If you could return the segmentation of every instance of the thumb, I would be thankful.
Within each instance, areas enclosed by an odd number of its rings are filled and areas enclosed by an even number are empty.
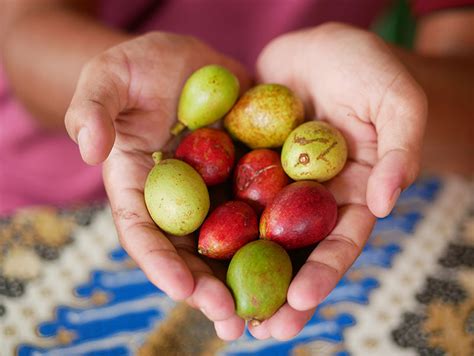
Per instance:
[[[83,160],[87,163],[93,165],[103,162],[109,154],[115,141],[115,135],[114,120],[126,106],[128,89],[128,72],[123,70],[118,62],[109,58],[104,54],[93,59],[85,65],[82,71],[73,97],[65,116],[65,123],[68,134],[78,145]]]
[[[409,74],[399,76],[400,80],[394,82],[382,99],[379,109],[374,121],[378,139],[378,160],[369,177],[367,191],[367,201],[369,209],[378,217],[385,217],[391,212],[401,192],[415,180],[418,174],[420,165],[422,144],[427,114],[427,100],[423,90]]]

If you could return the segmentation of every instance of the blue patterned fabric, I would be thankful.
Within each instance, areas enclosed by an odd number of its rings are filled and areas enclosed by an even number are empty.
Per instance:
[[[173,307],[173,303],[159,290],[150,283],[139,269],[126,263],[129,259],[124,250],[118,248],[109,252],[108,258],[116,265],[116,269],[91,271],[89,280],[75,288],[76,297],[84,301],[86,306],[74,305],[61,305],[57,307],[54,318],[40,323],[37,327],[37,331],[42,339],[55,339],[60,332],[73,335],[72,339],[65,345],[57,343],[47,347],[29,344],[20,344],[17,349],[19,355],[132,355],[140,344],[144,342],[147,334],[161,322],[166,322],[167,315]],[[223,355],[289,355],[296,346],[319,340],[332,344],[344,345],[344,331],[355,326],[358,320],[350,312],[350,305],[364,305],[368,303],[371,293],[379,287],[378,271],[391,268],[393,260],[403,250],[402,241],[410,238],[418,223],[423,220],[426,208],[436,200],[437,193],[442,187],[441,180],[434,178],[426,178],[418,181],[403,193],[397,207],[391,215],[378,221],[369,241],[355,264],[324,302],[319,307],[302,332],[292,340],[281,342],[270,340],[258,341],[247,332],[241,339],[227,344],[218,351]],[[99,306],[89,302],[94,295],[102,295],[104,303]],[[349,351],[341,347],[333,354],[348,355]]]

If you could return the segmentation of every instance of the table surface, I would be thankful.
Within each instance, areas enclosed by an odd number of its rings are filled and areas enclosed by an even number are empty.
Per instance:
[[[29,208],[0,221],[0,355],[215,355],[462,355],[474,355],[474,191],[472,182],[455,176],[438,177],[432,176],[422,178],[403,193],[391,216],[378,221],[369,241],[360,257],[331,294],[318,308],[312,319],[298,336],[286,342],[255,340],[247,333],[235,342],[226,343],[216,337],[212,324],[198,311],[172,301],[151,284],[118,244],[110,212],[106,206],[97,205],[66,210],[44,207]]]

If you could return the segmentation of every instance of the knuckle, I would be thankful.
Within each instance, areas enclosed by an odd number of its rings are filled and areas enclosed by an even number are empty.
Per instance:
[[[339,22],[335,21],[328,21],[316,27],[315,30],[323,31],[328,33],[332,33],[350,29],[353,29],[353,27],[344,23]]]
[[[139,218],[139,214],[136,212],[132,210],[130,210],[126,208],[116,208],[112,210],[112,215],[114,219],[123,220],[133,220]]]
[[[99,73],[106,71],[110,68],[113,61],[113,55],[109,49],[95,56],[85,63],[82,69],[81,73],[81,77],[86,76],[86,77],[95,76]]]
[[[205,46],[203,42],[196,37],[189,35],[182,35],[182,39],[185,43],[186,42],[191,45],[200,46]]]
[[[336,39],[352,40],[356,38],[360,41],[379,43],[383,42],[377,35],[372,32],[361,29],[348,24],[334,21],[330,21],[322,24],[310,30],[309,33],[310,36],[323,36],[327,40],[333,41]]]
[[[99,70],[105,67],[109,64],[110,60],[109,59],[109,54],[106,52],[104,52],[99,54],[94,57],[87,63],[86,64],[85,68],[91,71]]]
[[[72,140],[76,141],[76,137],[79,129],[79,126],[78,126],[73,118],[73,115],[71,114],[71,110],[67,110],[64,120],[65,127],[67,132],[69,136]]]
[[[426,119],[427,114],[428,110],[428,98],[426,93],[422,87],[417,83],[415,82],[416,86],[415,93],[415,105],[417,106],[418,112],[423,115],[423,119]]]

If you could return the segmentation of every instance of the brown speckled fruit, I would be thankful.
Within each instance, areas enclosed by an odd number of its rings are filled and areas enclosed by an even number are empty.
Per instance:
[[[209,65],[201,68],[194,72],[187,80],[183,88],[179,99],[177,116],[179,121],[172,130],[172,134],[177,134],[186,127],[192,130],[212,124],[221,118],[231,109],[238,97],[240,88],[239,82],[236,76],[226,68],[218,65]]]
[[[204,220],[209,210],[210,202],[208,190],[202,178],[196,170],[188,164],[180,160],[174,159],[162,159],[161,153],[157,152],[152,155],[156,164],[149,173],[144,188],[144,195],[146,206],[150,215],[156,224],[164,231],[173,235],[182,236],[189,234],[198,229]]]
[[[260,84],[249,90],[240,98],[225,118],[224,123],[226,128],[231,135],[251,148],[274,148],[282,146],[286,138],[292,130],[304,121],[304,108],[300,99],[288,88],[282,85],[276,84]]]
[[[291,132],[284,144],[281,154],[282,165],[286,173],[294,180],[315,180],[322,182],[329,180],[338,174],[344,167],[347,157],[347,147],[345,139],[337,129],[327,123],[319,121],[310,121],[301,125]]]

